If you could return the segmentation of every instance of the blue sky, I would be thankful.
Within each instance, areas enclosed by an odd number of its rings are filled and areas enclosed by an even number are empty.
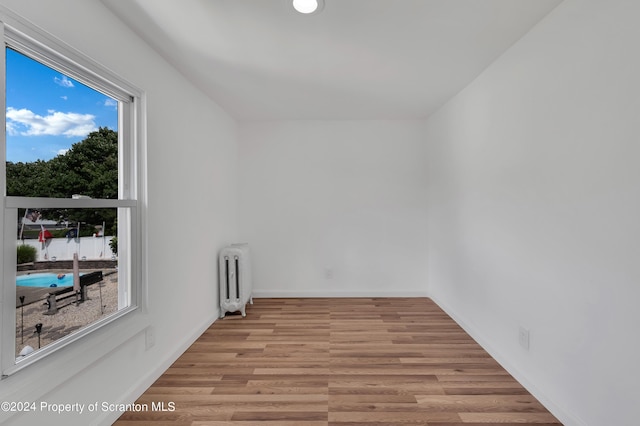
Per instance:
[[[14,162],[31,162],[37,160],[48,160],[67,151],[73,144],[82,140],[91,132],[101,127],[107,127],[117,131],[117,102],[111,98],[86,86],[11,49],[6,49],[6,160]]]

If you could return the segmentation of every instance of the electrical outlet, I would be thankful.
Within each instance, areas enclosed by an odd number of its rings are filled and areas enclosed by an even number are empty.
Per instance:
[[[325,268],[324,273],[325,279],[329,280],[333,279],[334,275],[334,272],[332,268],[327,268],[329,267]]]
[[[145,347],[147,351],[155,345],[155,328],[152,326],[148,326],[145,330]]]
[[[521,326],[519,328],[519,342],[520,346],[526,350],[529,350],[530,346],[530,334],[529,330]]]

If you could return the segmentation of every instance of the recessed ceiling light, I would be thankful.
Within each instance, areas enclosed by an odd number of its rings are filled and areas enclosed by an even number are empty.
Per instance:
[[[295,10],[300,13],[309,15],[310,14],[319,13],[322,9],[324,4],[324,0],[293,0],[292,4]]]

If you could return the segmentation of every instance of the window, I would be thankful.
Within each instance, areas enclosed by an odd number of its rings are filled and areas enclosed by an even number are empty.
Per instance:
[[[3,32],[5,45],[3,71],[5,130],[3,135],[4,219],[1,235],[4,242],[3,252],[1,367],[3,375],[8,375],[140,307],[142,278],[140,189],[143,183],[140,140],[141,95],[140,91],[74,50],[9,16],[4,16]]]

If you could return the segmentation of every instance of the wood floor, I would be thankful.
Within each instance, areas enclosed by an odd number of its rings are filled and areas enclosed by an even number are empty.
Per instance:
[[[178,426],[215,425],[305,426],[336,425],[419,425],[560,424],[552,415],[431,300],[426,298],[340,299],[257,299],[247,310],[247,317],[229,316],[215,322],[136,402],[147,405],[148,411],[125,412],[115,424],[120,426],[149,424]],[[156,408],[162,402],[167,411],[152,411],[152,403]]]

